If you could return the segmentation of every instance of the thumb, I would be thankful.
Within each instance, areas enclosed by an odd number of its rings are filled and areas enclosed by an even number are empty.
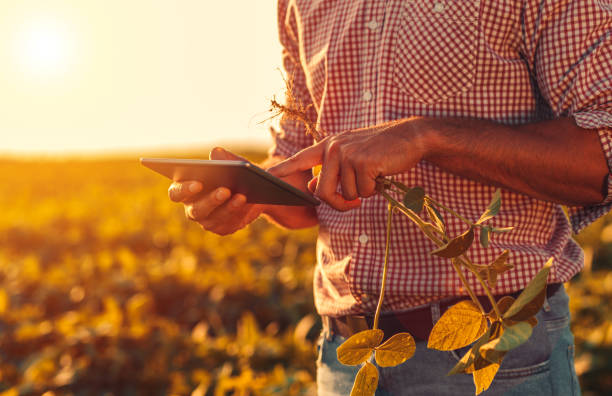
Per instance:
[[[233,160],[248,161],[244,158],[237,155],[220,147],[216,147],[211,150],[209,157],[209,159],[214,160]]]

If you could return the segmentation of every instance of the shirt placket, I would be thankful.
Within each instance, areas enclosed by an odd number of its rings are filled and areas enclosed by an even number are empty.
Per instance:
[[[374,1],[368,3],[364,12],[362,32],[363,40],[361,40],[362,65],[360,87],[361,126],[366,127],[375,124],[376,118],[376,108],[378,100],[377,68],[380,57],[382,34],[384,19],[384,2]],[[358,219],[355,235],[359,260],[358,265],[364,266],[363,270],[358,272],[364,277],[358,280],[358,285],[357,289],[362,291],[361,295],[357,296],[366,307],[375,307],[377,295],[365,293],[368,290],[376,290],[375,285],[369,283],[377,279],[376,272],[378,267],[376,262],[378,243],[376,243],[381,231],[376,229],[377,219],[381,214],[377,209],[376,200],[372,198],[363,201],[360,216],[354,216]]]

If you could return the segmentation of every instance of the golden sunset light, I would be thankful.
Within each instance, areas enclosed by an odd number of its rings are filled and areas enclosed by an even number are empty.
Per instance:
[[[612,386],[612,19],[609,1],[315,0],[0,0],[0,396],[303,396],[608,395]]]
[[[188,0],[178,2],[135,0],[131,1],[21,0],[0,2],[0,104],[3,115],[0,119],[0,130],[3,137],[0,153],[61,153],[129,151],[137,152],[145,148],[166,149],[197,145],[228,144],[265,146],[269,144],[268,124],[260,124],[267,116],[269,100],[283,91],[283,82],[279,71],[281,51],[277,36],[275,1],[215,2]]]
[[[42,76],[50,76],[69,72],[69,68],[77,55],[76,41],[75,34],[63,23],[52,18],[36,18],[26,22],[17,33],[14,45],[15,57],[24,73],[30,73]]]

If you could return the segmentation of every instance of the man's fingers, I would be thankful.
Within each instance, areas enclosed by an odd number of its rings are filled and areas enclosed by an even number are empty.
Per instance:
[[[317,143],[317,144],[301,151],[284,161],[283,161],[267,170],[271,173],[278,177],[288,176],[294,173],[311,169],[315,166],[321,164],[323,159],[324,147],[321,143]]]
[[[248,160],[231,152],[224,149],[220,147],[216,147],[211,150],[211,151],[209,155],[209,159],[214,160],[232,160],[247,161],[248,163]]]
[[[190,220],[201,221],[209,216],[211,212],[227,201],[231,197],[231,192],[227,188],[221,187],[216,189],[212,192],[193,202],[185,206],[186,215]]]
[[[188,181],[184,182],[175,182],[171,184],[168,190],[168,195],[171,200],[175,202],[182,202],[187,200],[195,195],[201,191],[203,187],[201,182],[197,181]]]
[[[315,193],[317,185],[319,180],[318,176],[315,176],[308,182],[307,187],[309,191],[313,194]]]
[[[341,176],[340,181],[342,189],[342,193],[343,197],[347,200],[354,200],[358,197],[355,172],[352,166],[345,164],[341,169]]]
[[[368,197],[374,195],[376,192],[376,183],[375,179],[370,176],[364,171],[362,172],[355,172],[357,176],[356,177],[356,182],[358,195],[362,197]]]

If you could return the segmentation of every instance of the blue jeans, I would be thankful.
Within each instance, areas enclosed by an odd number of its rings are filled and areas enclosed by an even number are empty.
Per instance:
[[[580,388],[574,368],[574,349],[573,336],[569,328],[568,296],[562,286],[553,296],[547,299],[542,310],[537,314],[538,324],[533,330],[533,334],[525,344],[507,354],[489,389],[481,394],[488,396],[494,395],[541,396],[550,395],[571,396],[580,395]],[[474,395],[475,389],[471,374],[446,375],[469,348],[448,352],[428,349],[426,341],[416,340],[416,351],[413,358],[398,366],[381,368],[377,366],[379,373],[379,382],[376,396],[399,395],[448,396],[465,395]],[[330,334],[328,330],[324,328],[318,345],[317,374],[318,396],[338,395],[349,396],[359,366],[345,366],[338,362],[335,349],[346,340],[342,336]],[[436,314],[439,310],[438,304],[431,304],[433,320],[437,321]]]

